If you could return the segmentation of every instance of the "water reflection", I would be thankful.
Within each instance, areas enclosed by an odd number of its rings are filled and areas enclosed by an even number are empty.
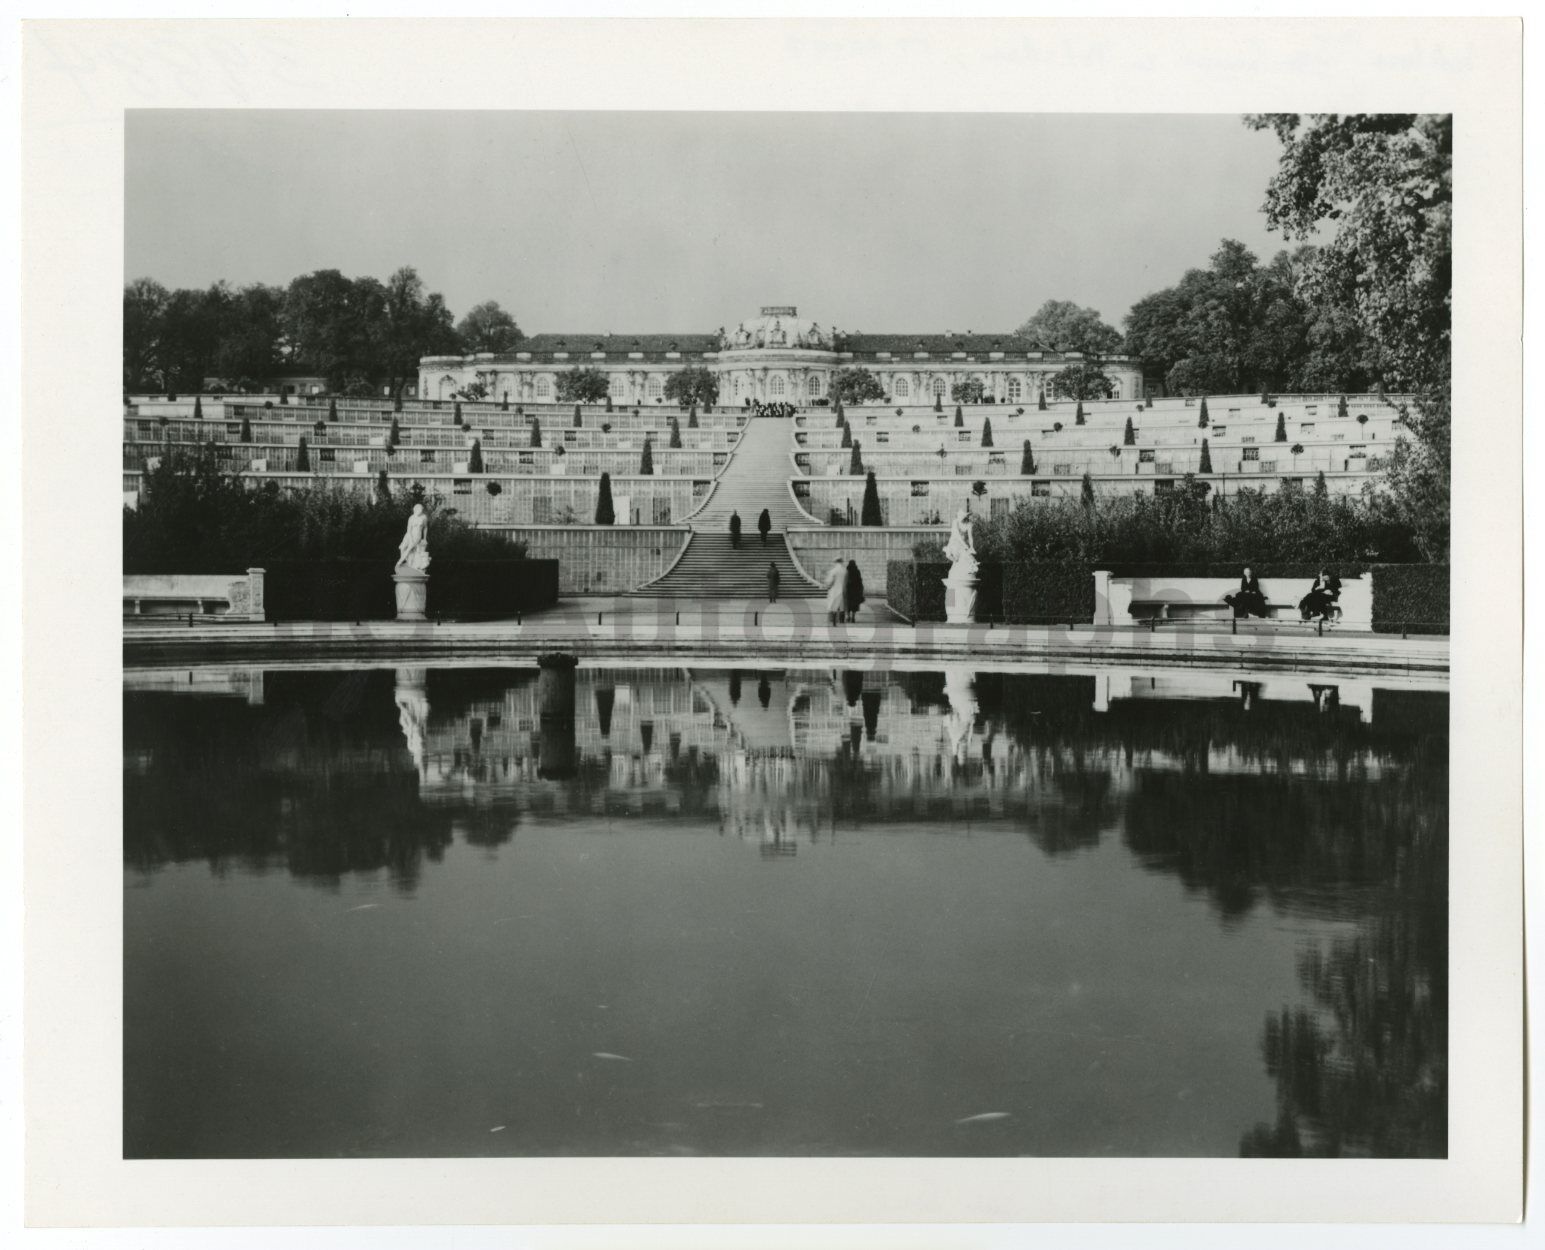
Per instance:
[[[984,943],[974,974],[1012,996],[1040,983],[1008,954],[1030,940],[1080,951],[1112,985],[1162,933],[1177,942],[1174,964],[1083,1021],[1108,1048],[1121,1026],[1195,1052],[1203,1022],[1264,985],[1253,1037],[1214,1062],[1230,1065],[1232,1142],[1136,1095],[1165,1071],[1111,1054],[1087,1068],[1044,1062],[1040,1102],[1066,1104],[1050,1124],[1024,1112],[973,1132],[802,1121],[787,1137],[706,1135],[696,1148],[725,1153],[1124,1153],[1435,1156],[1447,1150],[1447,694],[1347,678],[1103,670],[1080,673],[679,668],[654,667],[432,668],[320,673],[253,669],[139,670],[125,676],[125,861],[131,886],[188,863],[205,863],[216,878],[275,874],[332,891],[380,875],[398,898],[411,899],[458,843],[496,864],[519,852],[527,831],[598,827],[635,836],[695,831],[741,843],[794,893],[777,897],[826,917],[819,874],[838,870],[819,850],[861,835],[853,860],[885,928],[915,917],[885,913],[886,900],[926,888],[938,907],[959,907],[960,944]],[[994,1000],[901,1017],[931,1059],[897,1071],[887,1094],[946,1086],[969,1069],[983,1091],[1015,1086],[1004,1056],[975,1056]],[[959,899],[981,834],[1017,840],[1043,868],[1024,882],[1040,902],[1021,911]],[[648,1121],[625,1136],[507,1138],[506,1149],[536,1153],[655,1153]],[[1052,1002],[1044,985],[1002,1027],[1007,1038],[1035,1035]],[[761,887],[734,876],[719,881],[725,909],[762,907]],[[194,1153],[129,1115],[145,1154]],[[730,1014],[778,1012],[754,976]],[[557,890],[624,888],[627,882],[571,874]],[[1228,971],[1242,941],[1260,947],[1250,968]],[[812,939],[807,977],[837,957]],[[942,838],[963,843],[945,859],[923,849]],[[397,1150],[454,1154],[417,1138]],[[1194,992],[1206,1000],[1198,1014],[1177,1005]],[[1148,907],[1145,930],[1121,908]]]

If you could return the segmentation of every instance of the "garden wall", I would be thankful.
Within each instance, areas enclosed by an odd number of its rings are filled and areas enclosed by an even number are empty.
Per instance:
[[[914,544],[925,541],[942,545],[949,533],[947,526],[930,526],[899,528],[790,526],[784,533],[793,556],[809,575],[819,579],[836,556],[857,561],[868,598],[887,598],[889,569],[894,562],[912,562]]]
[[[484,526],[526,544],[527,555],[534,560],[557,560],[559,595],[596,595],[626,593],[665,574],[679,557],[691,532],[687,526]]]

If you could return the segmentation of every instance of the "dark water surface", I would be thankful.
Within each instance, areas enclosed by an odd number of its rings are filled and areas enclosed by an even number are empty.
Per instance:
[[[1357,680],[1115,670],[1083,675],[678,668],[408,668],[352,671],[138,670],[125,676],[125,1155],[132,1158],[539,1155],[1442,1155],[1447,1148],[1447,693]]]

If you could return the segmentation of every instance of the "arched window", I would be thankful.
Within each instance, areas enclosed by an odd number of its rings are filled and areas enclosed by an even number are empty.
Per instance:
[[[943,396],[946,391],[946,384],[943,378],[935,378],[932,387],[933,393],[937,396]]]
[[[809,378],[807,387],[808,393],[811,397],[819,397],[822,392],[822,379],[817,375],[812,374]]]
[[[910,395],[910,384],[906,378],[899,376],[895,378],[893,388],[893,394],[898,397],[906,397]]]
[[[770,388],[770,393],[776,396],[782,396],[785,392],[785,384],[782,376],[775,376],[771,379]]]
[[[608,377],[608,393],[615,398],[621,398],[626,392],[626,381],[624,375],[619,374]]]
[[[662,397],[663,393],[663,383],[661,379],[658,375],[653,375],[648,379],[647,390],[647,394],[650,399],[658,399]]]
[[[551,391],[551,387],[549,379],[545,376],[539,376],[536,382],[535,389],[536,396],[540,399],[546,399],[550,397]]]
[[[1022,396],[1021,379],[1017,376],[1009,376],[1007,383],[1007,397],[1010,402],[1018,402]]]

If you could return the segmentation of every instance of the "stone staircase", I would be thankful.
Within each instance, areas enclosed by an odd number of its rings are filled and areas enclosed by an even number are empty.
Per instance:
[[[819,587],[801,574],[789,554],[783,535],[788,526],[810,523],[793,503],[787,484],[794,471],[790,456],[793,446],[791,421],[753,417],[748,421],[710,500],[689,522],[693,532],[685,552],[673,569],[657,580],[633,592],[638,597],[692,599],[766,599],[768,565],[775,562],[780,572],[780,598],[804,598],[819,595]],[[728,527],[732,512],[740,513],[742,534],[739,550],[732,546]],[[769,511],[773,529],[764,547],[756,526],[762,509]]]

